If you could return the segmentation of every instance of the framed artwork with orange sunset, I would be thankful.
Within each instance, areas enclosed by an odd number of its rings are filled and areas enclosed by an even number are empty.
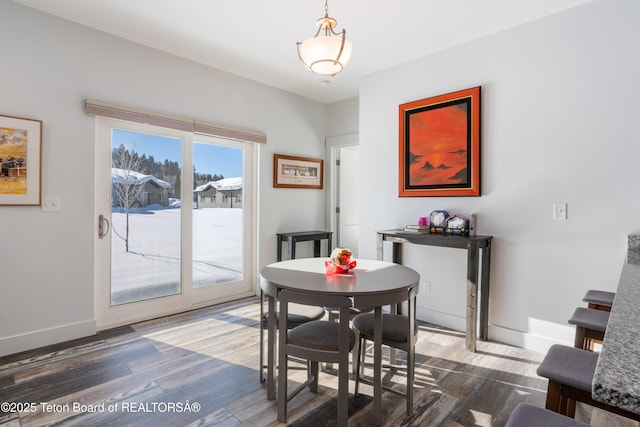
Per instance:
[[[480,196],[480,86],[399,105],[399,197]]]

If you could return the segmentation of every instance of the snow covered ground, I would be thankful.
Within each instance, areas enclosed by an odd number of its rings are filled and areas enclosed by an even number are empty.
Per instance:
[[[174,294],[180,292],[181,220],[181,211],[179,202],[167,207],[154,205],[136,209],[135,213],[129,213],[129,252],[125,252],[125,241],[117,235],[124,236],[126,216],[115,207],[112,214],[112,304],[119,304],[141,299]],[[193,287],[200,287],[242,279],[242,209],[213,208],[209,209],[193,209]]]

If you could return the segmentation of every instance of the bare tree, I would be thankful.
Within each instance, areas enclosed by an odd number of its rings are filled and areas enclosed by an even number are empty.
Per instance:
[[[141,162],[140,158],[134,150],[128,151],[124,145],[120,145],[113,155],[112,162],[113,167],[122,170],[117,181],[113,183],[113,189],[117,202],[117,206],[121,206],[126,218],[124,236],[120,235],[114,228],[114,233],[125,241],[125,251],[129,253],[129,214],[133,209],[141,204],[142,197],[144,188],[144,184],[140,183],[138,179],[138,175]]]

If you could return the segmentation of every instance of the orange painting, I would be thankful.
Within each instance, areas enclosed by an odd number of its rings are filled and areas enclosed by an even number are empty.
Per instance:
[[[400,166],[399,170],[400,184],[400,196],[479,196],[479,87],[400,105]]]
[[[468,114],[466,104],[450,106],[421,112],[410,116],[409,175],[410,179],[409,186],[441,185],[446,184],[468,184],[467,170],[467,118]]]

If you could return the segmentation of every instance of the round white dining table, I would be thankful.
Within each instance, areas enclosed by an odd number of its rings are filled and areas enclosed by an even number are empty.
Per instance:
[[[373,414],[375,422],[381,422],[382,368],[382,306],[393,305],[409,300],[409,296],[418,294],[420,276],[416,271],[403,265],[378,260],[356,259],[357,266],[343,274],[326,274],[325,258],[307,258],[283,261],[264,266],[261,271],[261,289],[267,297],[269,314],[268,319],[267,392],[268,399],[272,400],[276,398],[275,365],[275,343],[276,327],[275,302],[280,290],[292,290],[320,294],[345,295],[352,298],[354,307],[361,308],[375,307],[374,340],[374,379]],[[414,328],[413,322],[408,323]],[[413,336],[412,329],[409,336]]]

